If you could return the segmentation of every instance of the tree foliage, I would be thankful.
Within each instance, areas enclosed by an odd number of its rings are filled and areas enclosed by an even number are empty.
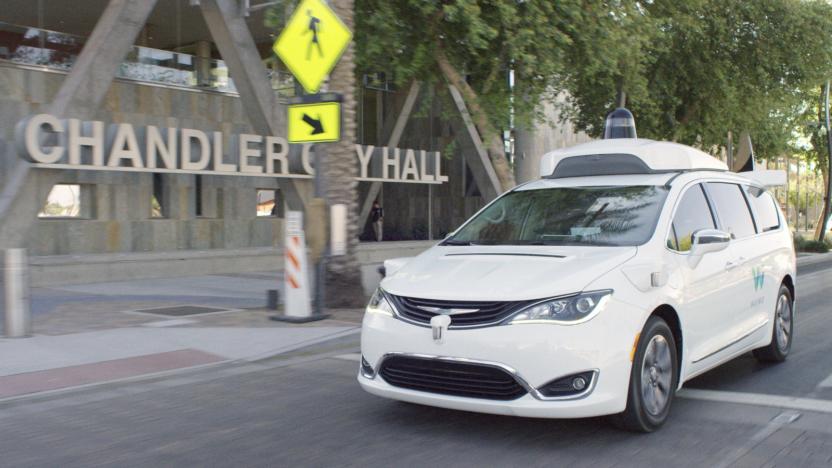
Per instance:
[[[620,79],[619,85],[629,94],[628,105],[635,115],[640,136],[681,142],[709,149],[725,145],[727,132],[750,131],[756,152],[764,157],[780,156],[794,140],[802,125],[799,117],[806,106],[807,91],[814,89],[832,73],[832,48],[827,44],[832,32],[832,7],[825,2],[792,0],[691,0],[683,2],[672,0],[655,0],[640,3],[642,16],[633,22],[645,25],[634,30],[646,40],[634,43],[640,47],[625,63],[628,68],[621,70],[579,66],[566,76],[571,99],[567,116],[592,135],[602,132],[602,116],[615,105],[610,80]]]
[[[413,79],[431,81],[443,76],[437,65],[437,56],[444,52],[452,65],[465,76],[494,126],[502,129],[508,125],[510,111],[522,122],[538,115],[540,100],[553,98],[563,87],[562,77],[577,66],[598,68],[627,56],[624,45],[630,41],[622,34],[621,23],[628,23],[627,15],[635,12],[637,7],[633,2],[568,0],[555,2],[548,0],[450,0],[426,2],[422,0],[358,0],[356,4],[358,68],[364,72],[383,71],[391,73],[397,82],[405,83]],[[572,50],[582,42],[595,49],[587,60],[577,63]],[[511,89],[507,78],[510,68],[514,72],[515,86]]]
[[[541,100],[552,100],[563,89],[564,79],[575,67],[601,69],[612,63],[626,73],[633,68],[629,63],[634,49],[627,46],[631,41],[641,41],[641,35],[628,35],[628,28],[640,11],[636,3],[623,1],[577,0],[445,0],[437,1],[410,0],[356,0],[355,33],[357,74],[384,72],[402,87],[412,80],[434,83],[445,81],[459,88],[505,190],[513,186],[513,176],[505,160],[500,131],[509,128],[511,117],[520,125],[541,117]],[[295,2],[287,0],[273,9],[268,22],[278,28],[284,22],[284,14]],[[588,52],[588,57],[576,59],[574,51],[579,46]],[[510,85],[508,78],[510,69],[514,75],[514,86]]]

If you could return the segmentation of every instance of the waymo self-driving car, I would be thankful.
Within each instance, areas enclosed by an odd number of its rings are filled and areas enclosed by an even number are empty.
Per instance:
[[[730,172],[724,163],[705,153],[684,145],[633,138],[616,138],[597,141],[545,154],[541,163],[541,179],[516,187],[491,202],[441,242],[417,257],[385,261],[386,275],[367,307],[363,322],[359,382],[368,393],[438,407],[507,415],[564,418],[610,415],[622,427],[642,431],[656,430],[666,419],[675,393],[686,381],[750,350],[760,361],[784,361],[792,345],[795,311],[795,256],[791,236],[780,209],[767,187],[784,182],[784,175],[775,171]]]

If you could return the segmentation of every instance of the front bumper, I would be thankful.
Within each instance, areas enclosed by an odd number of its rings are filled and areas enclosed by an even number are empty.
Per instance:
[[[439,359],[459,360],[501,367],[515,376],[517,381],[529,391],[524,395],[509,402],[447,395],[392,386],[376,373],[372,378],[358,373],[359,384],[370,393],[389,398],[440,407],[495,414],[549,418],[577,418],[619,413],[625,409],[631,366],[630,358],[635,338],[641,329],[645,315],[643,311],[613,299],[593,320],[577,325],[539,324],[520,324],[473,329],[449,330],[440,344],[432,339],[431,329],[407,323],[392,317],[373,313],[365,314],[361,340],[362,356],[377,371],[384,358],[391,355],[408,355]],[[568,397],[545,398],[536,389],[555,379],[585,371],[598,371],[587,391]]]

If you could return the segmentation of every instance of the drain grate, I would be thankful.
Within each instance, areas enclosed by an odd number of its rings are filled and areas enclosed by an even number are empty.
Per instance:
[[[222,312],[228,312],[231,310],[225,309],[202,306],[186,305],[182,305],[180,306],[173,306],[136,310],[132,312],[168,317],[179,317]]]

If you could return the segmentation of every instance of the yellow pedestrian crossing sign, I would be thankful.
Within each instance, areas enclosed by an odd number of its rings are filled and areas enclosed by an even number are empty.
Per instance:
[[[288,22],[273,46],[274,51],[293,74],[308,93],[317,93],[323,81],[335,65],[351,39],[352,33],[329,7],[320,0],[302,0],[295,10]]]
[[[289,104],[288,109],[288,143],[332,142],[340,140],[340,102],[320,102],[308,104]]]

